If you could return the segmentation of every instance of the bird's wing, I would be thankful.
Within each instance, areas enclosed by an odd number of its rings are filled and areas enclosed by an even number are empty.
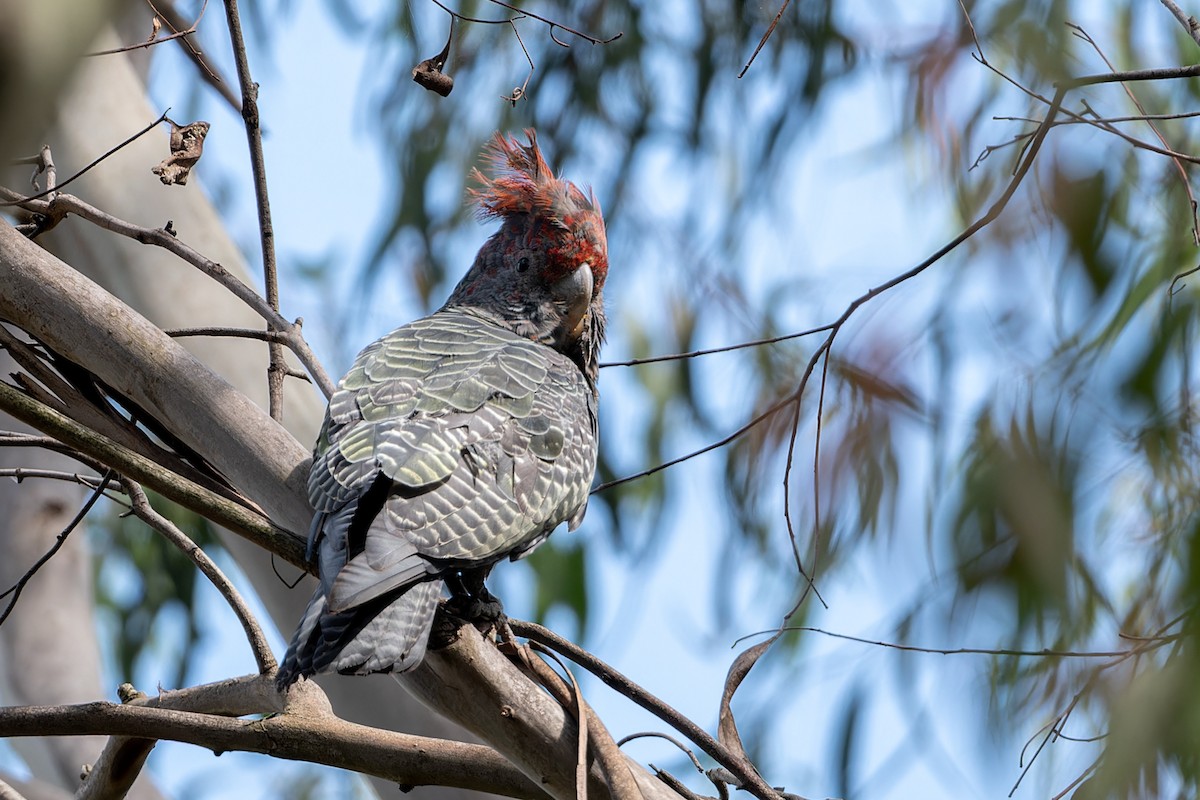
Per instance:
[[[520,338],[470,314],[444,311],[396,330],[363,351],[333,398],[309,480],[310,499],[324,522],[314,533],[330,612],[341,612],[454,568],[482,566],[529,551],[564,520],[576,527],[585,508],[596,457],[595,399],[575,364],[550,348]]]

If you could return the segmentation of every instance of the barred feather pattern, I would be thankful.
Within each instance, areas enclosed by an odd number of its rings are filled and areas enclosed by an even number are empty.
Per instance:
[[[551,348],[516,335],[504,323],[476,310],[450,307],[402,327],[364,349],[331,400],[310,473],[309,495],[316,512],[308,548],[318,561],[320,584],[289,646],[276,680],[282,690],[301,677],[328,671],[357,674],[408,670],[421,663],[444,577],[457,569],[476,568],[527,554],[564,521],[573,531],[582,521],[597,457],[597,401],[593,386],[573,360]]]

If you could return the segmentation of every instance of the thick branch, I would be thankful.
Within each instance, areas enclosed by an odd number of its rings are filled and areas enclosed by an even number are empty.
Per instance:
[[[285,713],[259,720],[245,720],[162,708],[99,702],[64,706],[32,706],[0,708],[0,737],[97,734],[178,741],[197,745],[218,753],[230,751],[258,752],[280,758],[322,764],[374,775],[407,787],[434,785],[480,790],[528,800],[547,800],[537,785],[517,772],[508,761],[488,747],[390,732],[350,723],[331,715],[305,716]]]
[[[276,527],[261,515],[165,469],[160,465],[91,430],[8,385],[0,383],[0,409],[23,422],[44,432],[131,478],[152,488],[164,496],[245,537],[298,566],[305,567],[304,543],[289,531]]]
[[[428,653],[420,668],[394,677],[423,703],[486,740],[558,800],[574,800],[576,793],[574,768],[576,761],[577,725],[564,708],[537,685],[533,683],[472,626],[463,627],[458,641],[447,647]],[[678,796],[646,771],[641,765],[629,758],[628,767],[644,800],[679,800]],[[612,797],[599,769],[591,769],[588,784],[589,798]]]
[[[0,225],[0,314],[76,363],[84,364],[104,382],[160,420],[168,420],[179,439],[206,458],[284,528],[306,532],[311,514],[306,498],[307,450],[259,408],[143,317],[91,281],[20,235],[5,222]]]

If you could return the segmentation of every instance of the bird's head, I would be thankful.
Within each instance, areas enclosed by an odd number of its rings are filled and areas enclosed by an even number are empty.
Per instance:
[[[605,330],[602,292],[608,266],[605,226],[598,202],[569,181],[556,177],[540,152],[534,132],[527,129],[528,145],[498,133],[485,151],[492,167],[488,175],[475,170],[472,176],[479,186],[470,192],[482,218],[500,218],[502,227],[481,249],[471,269],[454,290],[446,307],[475,308],[523,335],[554,347],[575,359],[590,378],[595,379],[595,358]]]

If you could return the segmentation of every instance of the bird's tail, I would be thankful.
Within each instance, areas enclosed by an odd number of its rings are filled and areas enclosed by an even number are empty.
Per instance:
[[[276,677],[277,690],[283,691],[298,679],[320,673],[365,674],[376,672],[403,672],[414,668],[423,661],[430,630],[443,586],[442,580],[430,580],[382,596],[360,606],[336,613],[328,613],[326,594],[318,587],[290,643]]]

